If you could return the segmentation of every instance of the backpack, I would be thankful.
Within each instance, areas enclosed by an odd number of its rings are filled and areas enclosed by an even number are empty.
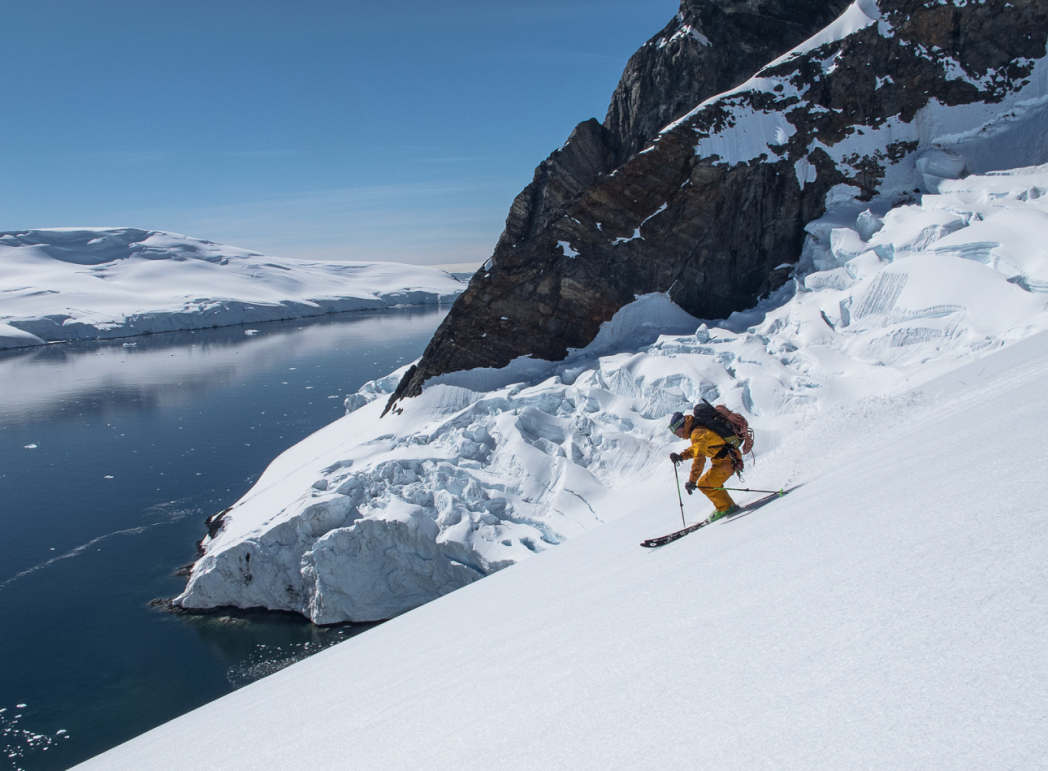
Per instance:
[[[744,454],[751,451],[754,440],[754,435],[745,418],[741,415],[732,411],[723,405],[714,406],[705,399],[693,408],[694,423],[712,431],[722,438],[729,447]]]

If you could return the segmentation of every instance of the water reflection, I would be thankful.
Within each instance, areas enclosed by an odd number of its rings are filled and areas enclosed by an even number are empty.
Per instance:
[[[158,611],[150,601],[177,596],[186,581],[173,572],[194,558],[196,542],[206,533],[205,518],[237,501],[278,453],[344,414],[343,396],[419,356],[447,309],[406,310],[158,335],[101,343],[60,344],[0,354],[0,754],[28,771],[57,771],[359,632],[359,627],[320,629],[294,617],[245,614],[190,617]]]
[[[379,338],[392,344],[405,334],[417,334],[420,322],[430,324],[447,310],[428,308],[408,308],[378,313],[341,314],[308,321],[303,320],[150,335],[116,341],[57,344],[5,352],[0,357],[0,423],[12,426],[105,412],[117,406],[121,411],[148,412],[192,401],[201,393],[284,365],[291,350],[297,355],[326,351],[339,352]]]

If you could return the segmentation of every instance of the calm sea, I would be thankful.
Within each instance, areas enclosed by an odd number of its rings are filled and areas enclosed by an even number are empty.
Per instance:
[[[181,616],[150,607],[151,600],[176,596],[185,584],[174,572],[195,558],[195,544],[206,532],[204,519],[241,498],[276,454],[344,414],[343,399],[362,385],[418,357],[447,310],[406,309],[368,314],[345,314],[307,323],[301,321],[139,337],[102,344],[65,344],[0,355],[0,767],[33,771],[63,769],[367,628],[350,626],[320,629],[286,614]]]

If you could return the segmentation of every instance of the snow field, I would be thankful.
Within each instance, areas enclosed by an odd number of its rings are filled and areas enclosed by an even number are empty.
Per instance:
[[[1048,328],[1043,280],[1048,264],[1043,238],[1048,168],[1042,167],[942,182],[942,192],[884,213],[839,209],[812,225],[796,280],[751,312],[736,314],[716,327],[689,317],[662,295],[642,296],[608,323],[592,345],[558,364],[524,358],[503,369],[455,373],[430,382],[421,397],[401,402],[402,412],[379,416],[400,372],[368,385],[348,401],[349,415],[278,457],[249,494],[233,506],[177,602],[194,609],[229,604],[299,611],[319,623],[378,620],[396,615],[621,516],[620,496],[659,474],[666,456],[678,443],[665,429],[666,416],[705,397],[744,412],[758,432],[757,464],[742,486],[784,488],[797,478],[798,467],[784,466],[762,483],[769,455],[815,415],[842,405],[898,393],[1005,345]]]
[[[638,541],[676,526],[680,519],[669,464],[616,496],[624,516],[523,563],[441,598],[178,719],[83,765],[84,769],[253,768],[664,768],[1039,768],[1048,749],[1048,668],[1042,646],[1048,632],[1048,533],[1045,529],[1048,402],[1048,335],[1041,334],[911,390],[814,412],[776,449],[761,456],[752,484],[791,469],[800,488],[759,511],[719,522],[660,550],[641,549]]]
[[[444,272],[429,268],[386,263],[328,263],[277,258],[175,234],[126,228],[34,230],[0,233],[0,349],[67,340],[124,337],[151,333],[278,320],[340,312],[452,301],[466,286]]]

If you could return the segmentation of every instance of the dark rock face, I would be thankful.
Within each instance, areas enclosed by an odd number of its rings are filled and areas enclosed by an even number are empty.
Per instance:
[[[763,65],[797,45],[828,24],[848,6],[846,0],[747,0],[725,3],[720,0],[683,0],[680,13],[661,31],[632,56],[613,95],[603,127],[594,118],[579,124],[564,145],[538,166],[533,180],[513,202],[500,243],[519,244],[550,224],[577,195],[640,151],[662,128],[704,100],[744,82]]]
[[[681,15],[631,60],[603,127],[592,121],[578,126],[568,144],[540,166],[534,182],[516,201],[490,263],[477,273],[431,341],[418,367],[407,373],[390,402],[418,394],[427,379],[441,374],[479,367],[502,367],[521,355],[556,361],[593,340],[601,324],[640,293],[664,292],[692,315],[715,319],[748,307],[787,278],[780,266],[798,261],[807,223],[825,212],[827,193],[845,184],[857,200],[906,195],[916,156],[932,142],[916,115],[923,108],[941,110],[977,102],[994,105],[1027,84],[1048,37],[1048,5],[1041,0],[998,0],[960,5],[919,0],[883,0],[872,22],[853,7],[847,11],[853,31],[766,68],[746,86],[705,102],[706,90],[739,80],[754,60],[768,61],[781,52],[759,53],[762,25],[807,39],[793,25],[825,3],[707,3],[685,0]],[[737,55],[746,64],[722,63],[714,75],[705,71],[706,48],[723,60]],[[696,108],[665,129],[660,122],[679,113],[688,102]],[[728,35],[728,42],[706,46],[696,33],[713,43],[715,34]]]
[[[708,98],[741,84],[767,63],[798,45],[834,20],[849,4],[843,0],[745,0],[730,2],[711,0],[683,0],[679,13],[665,29],[642,47],[630,60],[613,95],[604,125],[616,140],[616,167],[639,151],[665,126]]]
[[[610,133],[593,118],[578,125],[572,132],[566,144],[543,161],[536,170],[533,181],[514,200],[507,218],[505,230],[500,239],[500,243],[516,244],[533,237],[550,223],[551,218],[571,202],[578,193],[591,185],[602,175],[612,170],[614,139]]]

